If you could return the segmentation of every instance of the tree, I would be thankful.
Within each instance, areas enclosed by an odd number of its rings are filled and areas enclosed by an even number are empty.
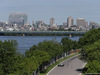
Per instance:
[[[30,75],[34,72],[32,71],[38,70],[36,69],[40,66],[39,65],[37,58],[35,56],[31,56],[33,57],[27,58],[25,57],[23,62],[21,62],[20,67],[20,72],[19,73],[24,75],[25,72],[27,74]]]
[[[39,50],[34,51],[34,54],[32,55],[36,56],[37,60],[39,64],[40,73],[41,72],[43,72],[45,70],[44,67],[50,60],[50,56],[48,52],[43,51]]]
[[[94,60],[100,60],[99,58],[100,54],[100,40],[99,40],[95,42],[94,43],[83,47],[81,51],[81,59],[83,59],[83,60],[88,62],[91,61],[92,62]]]
[[[85,34],[82,39],[81,37],[79,40],[79,44],[82,45],[82,46],[91,44],[100,39],[100,28],[96,29],[93,29],[85,33]]]
[[[44,70],[44,65],[45,67],[47,63],[48,65],[48,62],[51,60],[49,59],[56,58],[56,56],[61,54],[63,52],[62,47],[59,42],[55,41],[56,40],[46,41],[47,40],[44,41],[39,43],[37,46],[35,45],[28,50],[30,51],[26,51],[25,54],[26,57],[29,58],[33,56],[35,56],[37,59],[38,64],[39,62],[39,66],[38,66],[40,70],[40,72],[43,72]]]
[[[81,59],[87,62],[88,64],[88,68],[87,73],[100,73],[100,57],[99,59],[100,55],[100,40],[97,41],[92,44],[90,44],[86,46],[84,46],[80,52],[81,52]]]
[[[40,65],[45,62],[48,62],[50,60],[50,56],[47,52],[38,50],[34,51],[33,57],[34,56],[36,56],[37,60],[38,60],[39,64]]]
[[[62,53],[63,51],[61,46],[59,42],[53,40],[49,41],[45,41],[47,40],[43,41],[41,44],[41,41],[38,45],[38,49],[44,51],[48,52],[51,58],[53,58],[58,55]]]
[[[30,49],[25,51],[25,55],[26,57],[30,57],[33,56],[34,51],[37,50],[37,46],[35,45],[33,45]]]
[[[100,73],[100,61],[97,60],[93,60],[93,62],[89,62],[87,73]]]
[[[72,48],[72,41],[67,37],[66,37],[61,40],[61,41],[64,52],[70,51]]]
[[[0,73],[6,74],[4,75],[11,73],[16,70],[15,64],[16,66],[15,62],[16,64],[16,51],[15,44],[16,42],[8,40],[9,41],[3,41],[5,42],[0,41],[0,67],[2,72]]]

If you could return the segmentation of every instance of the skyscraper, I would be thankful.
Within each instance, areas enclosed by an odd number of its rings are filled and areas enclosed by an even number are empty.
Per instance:
[[[54,18],[50,18],[50,26],[54,25],[55,23],[55,19]]]
[[[85,28],[86,27],[86,23],[84,18],[78,18],[77,21],[77,25],[79,29],[80,26]]]
[[[27,14],[21,13],[11,13],[9,16],[8,22],[11,24],[17,24],[18,27],[24,26],[27,22]]]
[[[68,16],[67,23],[69,29],[72,25],[73,27],[73,19],[71,16],[69,18]]]

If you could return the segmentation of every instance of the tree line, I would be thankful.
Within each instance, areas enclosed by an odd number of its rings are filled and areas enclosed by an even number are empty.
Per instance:
[[[27,49],[24,55],[23,53],[23,55],[18,52],[17,51],[17,45],[18,45],[17,41],[13,40],[10,40],[6,41],[6,39],[3,43],[3,41],[0,41],[0,75],[31,75],[33,72],[34,71],[45,72],[45,70],[44,66],[48,64],[52,59],[53,57],[56,60],[58,57],[59,59],[62,53],[70,51],[72,49],[78,49],[80,46],[77,41],[73,41],[71,40],[67,37],[64,38],[62,38],[61,42],[58,42],[54,40],[49,41],[45,40],[42,42],[38,43],[38,45],[33,45],[28,51]]]
[[[70,36],[68,35],[77,36],[83,36],[85,34],[83,33],[70,33],[72,34],[68,33],[24,33],[25,36]],[[0,36],[23,36],[23,33],[0,33]]]
[[[87,68],[85,72],[86,73],[100,73],[100,57],[99,59],[100,55],[100,28],[96,29],[95,29],[88,31],[81,39],[80,37],[79,43],[82,47],[82,49],[80,53],[81,53],[81,59],[87,62]]]

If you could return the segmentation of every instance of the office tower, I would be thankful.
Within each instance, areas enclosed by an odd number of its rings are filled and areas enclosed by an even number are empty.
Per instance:
[[[100,25],[98,23],[94,22],[90,21],[92,22],[89,22],[89,28],[92,29],[100,28]]]
[[[8,20],[10,24],[17,24],[18,27],[21,27],[25,25],[26,23],[27,25],[27,14],[21,13],[12,13],[9,15],[9,19]]]
[[[73,27],[73,19],[71,16],[69,18],[68,16],[67,23],[69,29],[72,25]]]
[[[54,25],[55,23],[55,19],[54,18],[50,18],[50,26]]]
[[[90,21],[89,24],[91,26],[95,25],[96,27],[97,23],[95,22]]]
[[[84,18],[78,18],[77,20],[77,24],[78,28],[83,27],[85,28],[86,27],[86,23]]]
[[[86,20],[85,25],[87,28],[88,26],[88,22]]]

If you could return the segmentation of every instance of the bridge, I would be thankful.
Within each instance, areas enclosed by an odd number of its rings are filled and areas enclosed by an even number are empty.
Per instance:
[[[0,31],[0,35],[18,35],[16,34],[21,35],[43,35],[41,34],[48,35],[50,34],[53,35],[51,34],[56,35],[75,35],[80,34],[78,35],[83,35],[87,32],[85,31]]]

